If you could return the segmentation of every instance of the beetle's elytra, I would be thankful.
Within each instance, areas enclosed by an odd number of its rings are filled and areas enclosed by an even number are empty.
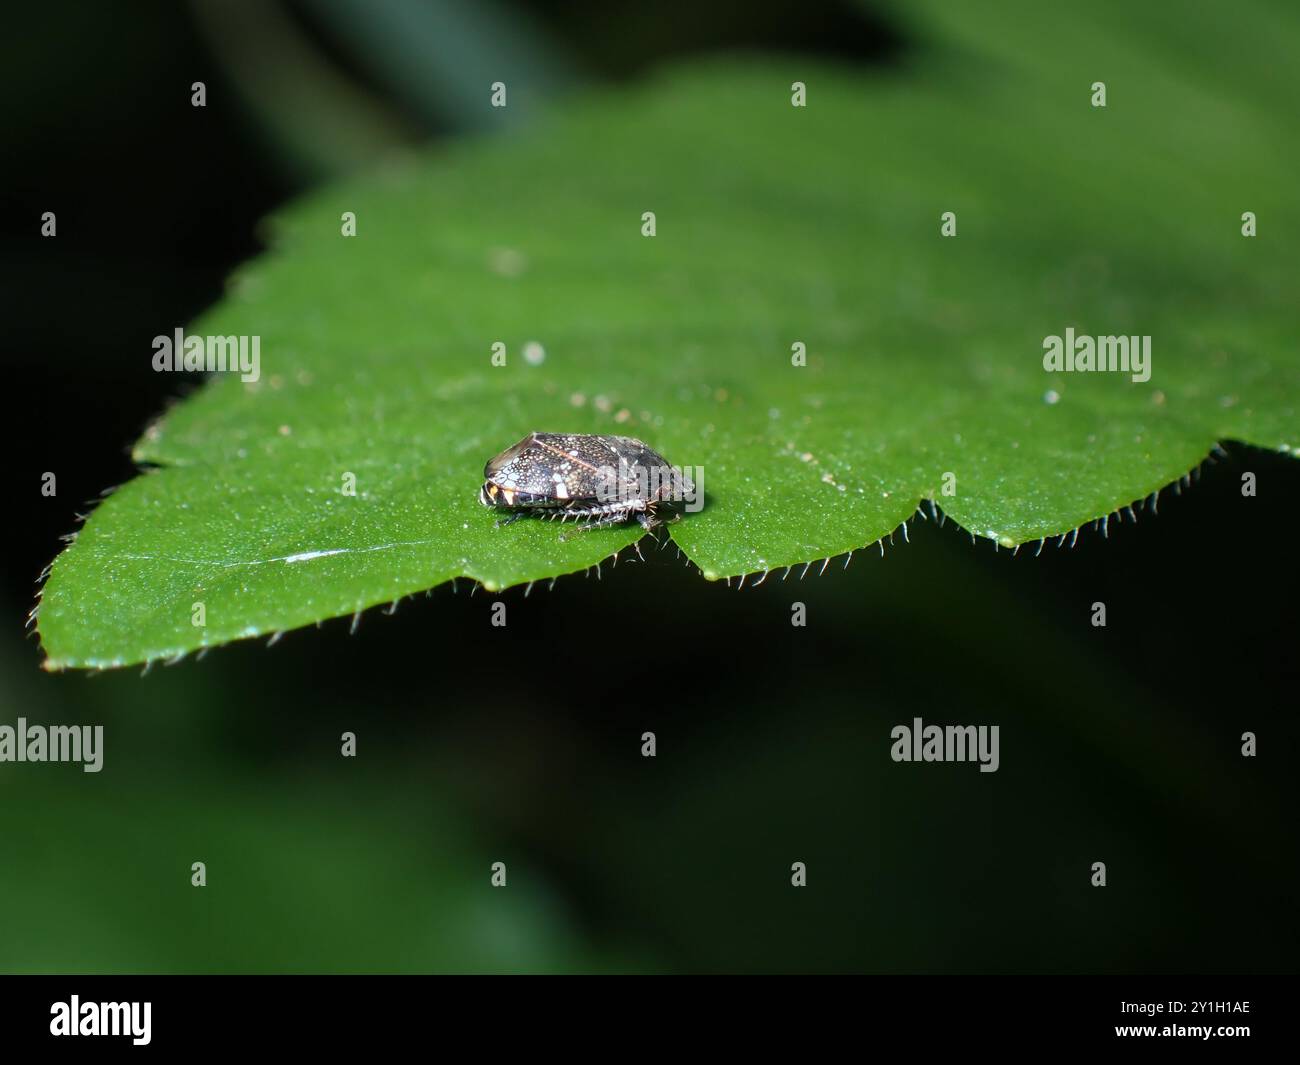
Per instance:
[[[663,521],[657,516],[659,505],[687,498],[695,489],[688,479],[642,441],[625,436],[533,432],[486,463],[479,501],[487,506],[511,509],[513,513],[502,525],[531,513],[552,519],[591,519],[581,529],[591,529],[613,525],[635,518],[648,532]]]

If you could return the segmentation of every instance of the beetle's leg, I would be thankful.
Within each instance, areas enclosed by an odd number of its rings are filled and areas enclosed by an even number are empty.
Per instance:
[[[603,515],[593,520],[576,526],[574,532],[581,532],[608,527],[624,523],[628,520],[629,515],[627,511],[621,509]],[[560,537],[562,543],[572,538],[572,534]]]
[[[494,523],[494,527],[501,528],[509,525],[521,519],[527,515],[527,512],[523,510],[512,512],[507,518],[499,519]]]
[[[577,531],[587,531],[612,526],[626,522],[628,515],[623,512],[616,512],[576,526]]]

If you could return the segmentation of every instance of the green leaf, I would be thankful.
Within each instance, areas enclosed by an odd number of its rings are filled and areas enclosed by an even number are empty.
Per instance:
[[[261,337],[261,379],[247,385],[227,373],[169,412],[135,448],[138,461],[159,466],[107,498],[52,570],[38,614],[48,667],[126,665],[350,613],[467,576],[493,590],[586,569],[637,538],[636,527],[563,536],[559,526],[526,520],[499,530],[476,499],[484,461],[532,429],[638,435],[676,464],[702,467],[706,506],[670,528],[671,537],[709,579],[762,572],[833,556],[881,540],[930,500],[974,534],[1008,546],[1067,532],[1153,495],[1191,470],[1224,438],[1293,452],[1300,379],[1294,341],[1295,140],[1291,133],[1297,15],[1259,2],[1273,34],[1219,54],[1220,26],[1184,21],[1171,36],[1164,21],[1114,1],[1068,13],[1078,26],[1046,25],[1027,2],[996,16],[934,8],[935,25],[918,24],[911,67],[884,77],[794,59],[723,62],[679,70],[637,91],[575,99],[529,133],[465,143],[315,194],[274,219],[272,251],[236,276],[227,298],[188,333]],[[1065,333],[1151,336],[1150,381],[1119,373],[1045,373],[1044,338]],[[1107,82],[1107,107],[1090,106],[1093,81]],[[356,212],[357,236],[340,236],[342,212]],[[1242,212],[1256,213],[1259,236],[1241,235]],[[943,211],[956,213],[957,236],[939,235]],[[807,84],[807,107],[791,106],[792,82]],[[508,366],[489,364],[496,341],[507,345]],[[791,365],[793,344],[806,344],[807,366]],[[645,211],[656,213],[656,236],[641,235]],[[530,342],[545,349],[539,365],[521,355]],[[356,496],[342,494],[344,473],[356,474]]]
[[[430,972],[609,971],[652,964],[646,959],[599,949],[586,940],[542,871],[511,862],[511,888],[484,899],[494,857],[429,791],[371,777],[362,792],[349,783],[303,775],[268,791],[205,773],[169,779],[170,761],[160,758],[157,780],[119,780],[107,792],[85,774],[0,779],[0,821],[10,858],[0,868],[0,886],[8,903],[30,915],[0,941],[0,961],[6,972]],[[191,862],[204,860],[209,885],[191,887]],[[83,841],[77,848],[51,847],[49,840],[73,832]],[[95,903],[88,907],[79,885],[99,877]],[[403,825],[418,825],[422,846],[413,850]]]

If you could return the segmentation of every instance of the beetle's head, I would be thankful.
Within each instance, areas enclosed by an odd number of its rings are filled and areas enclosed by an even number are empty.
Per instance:
[[[494,507],[507,507],[516,505],[516,490],[504,487],[489,479],[481,486],[479,497],[482,505]]]
[[[484,470],[484,476],[490,481],[494,479],[511,465],[533,445],[535,434],[529,435],[488,461]]]

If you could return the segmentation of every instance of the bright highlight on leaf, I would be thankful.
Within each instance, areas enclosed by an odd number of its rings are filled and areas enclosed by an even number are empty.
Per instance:
[[[1067,532],[1159,491],[1197,465],[1222,438],[1293,452],[1299,446],[1294,306],[1297,143],[1277,77],[1286,56],[1218,48],[1210,28],[1184,24],[1178,50],[1162,45],[1164,22],[1120,4],[1078,11],[1079,34],[1056,34],[1058,55],[1019,51],[988,27],[989,13],[943,9],[915,68],[872,78],[799,60],[724,63],[679,71],[633,93],[574,100],[526,134],[471,143],[311,196],[273,221],[273,250],[238,274],[227,298],[187,334],[260,337],[257,381],[222,374],[152,427],[134,453],[153,468],[106,499],[51,570],[38,621],[50,668],[124,666],[350,614],[466,576],[493,590],[585,570],[638,538],[639,526],[595,530],[562,541],[559,526],[528,519],[500,529],[477,496],[486,460],[530,431],[633,435],[680,464],[702,468],[706,507],[669,528],[681,551],[711,579],[767,571],[859,549],[889,534],[927,499],[974,534],[1009,546]],[[1149,381],[1130,373],[1044,369],[1050,337],[1149,338]],[[1137,42],[1129,52],[1089,49],[1091,19],[1124,18]],[[1088,102],[1094,80],[1110,89],[1104,110]],[[806,106],[790,106],[793,82],[807,85]],[[340,234],[343,212],[355,213],[355,237]],[[1209,47],[1214,64],[1183,63]],[[1240,230],[1249,210],[1258,235]]]

